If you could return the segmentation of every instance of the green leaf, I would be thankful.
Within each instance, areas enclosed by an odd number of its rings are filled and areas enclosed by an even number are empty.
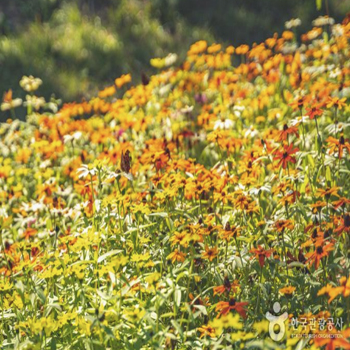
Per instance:
[[[45,304],[46,298],[45,294],[44,293],[41,289],[37,289],[37,293],[40,300],[41,300],[42,304]]]
[[[322,6],[322,0],[316,0],[316,6],[317,10],[321,10]]]
[[[314,158],[309,154],[308,153],[307,157],[308,163],[311,165],[312,169],[315,165]]]
[[[326,169],[326,181],[330,183],[332,182],[332,179],[330,167],[328,166]]]
[[[51,343],[51,350],[56,350],[57,348],[57,344],[56,339],[52,338]]]
[[[121,250],[113,250],[111,251],[110,251],[102,255],[98,258],[97,263],[99,263],[106,259],[108,257],[113,255],[118,254],[123,251]]]
[[[110,330],[112,329],[106,326],[102,325],[102,327],[106,334],[112,338],[112,339],[116,339],[114,334],[112,330]]]
[[[304,179],[303,185],[302,183],[300,190],[300,193],[303,194],[306,192],[306,187],[309,181],[307,176],[305,176]]]
[[[180,307],[181,301],[181,291],[180,289],[176,289],[174,293],[174,298],[175,304],[178,306],[176,307]]]
[[[109,300],[113,297],[112,296],[108,296],[108,295],[99,290],[96,290],[97,294],[101,297],[101,299],[105,300]]]
[[[151,213],[147,215],[149,216],[155,216],[166,217],[169,215],[165,212],[154,212],[156,213]]]
[[[183,337],[183,332],[181,327],[175,320],[171,320],[171,322],[175,329],[177,330],[181,337]]]
[[[305,267],[305,265],[299,262],[293,262],[289,264],[288,263],[288,267]]]
[[[202,314],[207,315],[207,311],[205,306],[201,305],[193,305],[193,307],[199,310]]]

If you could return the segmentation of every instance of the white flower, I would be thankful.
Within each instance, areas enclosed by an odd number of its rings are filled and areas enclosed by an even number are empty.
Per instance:
[[[49,158],[48,160],[42,161],[39,166],[39,168],[43,169],[47,168],[51,165],[51,161]]]
[[[257,188],[252,188],[247,192],[251,195],[252,195],[256,196],[260,194],[259,193],[264,191],[267,192],[271,192],[271,186],[267,185],[264,185],[266,186],[262,186]]]
[[[286,55],[289,54],[293,53],[298,49],[298,45],[295,43],[285,43],[281,50],[282,53]]]
[[[79,140],[81,138],[82,134],[82,132],[78,131],[76,132],[72,135],[65,135],[63,136],[64,140],[64,143],[67,143],[75,140]]]
[[[78,175],[79,173],[79,178],[84,178],[88,176],[88,175],[93,176],[96,174],[97,170],[96,168],[90,168],[89,165],[84,164],[79,168],[77,170]]]
[[[339,24],[335,24],[332,28],[332,35],[336,37],[339,37],[344,35],[344,30],[343,26]]]
[[[320,16],[312,22],[313,25],[319,27],[327,25],[332,25],[336,22],[335,21],[333,18],[326,16]]]
[[[300,26],[301,24],[301,20],[298,18],[294,18],[286,22],[285,23],[285,27],[286,29],[290,29],[294,27]]]
[[[32,92],[38,89],[41,84],[42,84],[42,80],[39,78],[34,78],[31,74],[28,78],[28,76],[23,76],[19,84],[24,90],[28,92]]]
[[[9,110],[13,108],[15,108],[21,105],[22,103],[22,99],[18,98],[16,98],[9,101],[6,101],[1,104],[1,109],[2,111]]]
[[[232,120],[228,119],[219,119],[215,122],[214,126],[214,130],[221,129],[228,129],[232,128],[234,124]]]
[[[181,113],[185,113],[184,114],[192,112],[192,111],[194,107],[195,106],[190,106],[186,105],[185,107],[181,109]]]
[[[24,106],[30,106],[34,108],[35,110],[39,110],[45,103],[45,99],[43,97],[39,97],[35,96],[26,95],[26,102],[24,102]]]
[[[110,171],[109,173],[108,171],[107,182],[105,183],[108,183],[108,180],[114,179],[118,178],[121,174],[122,173],[118,173]]]
[[[252,138],[258,135],[260,133],[252,126],[250,126],[250,128],[246,130],[244,135],[246,138],[250,137],[248,138]]]
[[[175,63],[177,59],[177,55],[175,53],[172,53],[168,54],[165,58],[165,66],[169,66]]]
[[[291,126],[294,126],[299,124],[300,123],[305,123],[309,121],[309,116],[302,116],[300,117],[296,117],[296,118],[291,120]]]
[[[335,70],[330,71],[329,76],[331,78],[335,78],[339,76],[340,74],[341,76],[341,71],[338,67],[334,69]]]
[[[335,135],[340,132],[341,132],[347,127],[350,125],[349,123],[344,123],[340,122],[336,124],[333,123],[329,125],[325,128],[328,133]]]
[[[239,118],[244,110],[245,110],[245,107],[240,105],[235,105],[233,108],[234,115]]]

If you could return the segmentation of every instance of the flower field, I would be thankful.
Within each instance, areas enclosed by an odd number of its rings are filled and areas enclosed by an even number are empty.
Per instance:
[[[350,80],[350,19],[335,25],[330,17],[315,19],[313,29],[298,38],[294,34],[295,21],[288,22],[288,30],[253,46],[225,47],[200,41],[190,46],[186,59],[178,64],[176,54],[151,60],[151,65],[159,69],[159,73],[149,77],[142,75],[142,84],[133,85],[131,74],[124,74],[90,100],[58,106],[57,100],[46,101],[35,93],[42,80],[24,76],[20,84],[27,94],[24,102],[9,91],[4,96],[0,110],[10,119],[0,125],[0,349],[350,349]],[[16,119],[17,108],[27,109],[26,122]],[[274,328],[274,318],[283,320]]]

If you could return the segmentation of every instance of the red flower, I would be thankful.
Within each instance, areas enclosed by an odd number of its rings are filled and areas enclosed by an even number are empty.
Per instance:
[[[290,162],[294,164],[296,163],[296,160],[294,156],[291,156],[294,154],[298,152],[300,150],[297,148],[293,148],[293,144],[288,145],[290,146],[284,146],[282,151],[277,151],[273,154],[275,155],[275,160],[279,160],[278,167],[282,166],[284,170],[285,169],[287,168],[288,162]]]
[[[231,283],[228,277],[226,276],[224,279],[224,284],[219,286],[214,287],[213,292],[214,290],[214,296],[217,294],[221,295],[222,294],[226,292],[226,293],[230,293],[231,291],[231,289],[234,293],[239,285],[239,284],[237,280],[235,280]]]
[[[340,160],[343,156],[344,150],[345,148],[350,155],[350,143],[348,139],[344,139],[344,137],[345,136],[341,135],[338,141],[336,138],[329,136],[326,141],[328,142],[329,153],[331,154],[338,153],[338,156]]]
[[[323,257],[327,257],[332,250],[334,249],[334,245],[333,243],[329,243],[325,244],[325,242],[323,239],[319,239],[316,241],[314,253],[313,251],[307,254],[307,259],[308,257],[307,263],[311,264],[310,265],[314,264],[316,269],[318,269],[320,262]]]
[[[293,101],[289,104],[293,109],[293,110],[302,109],[303,107],[307,102],[310,98],[305,96],[301,97],[299,97],[299,98]]]
[[[255,254],[255,257],[259,260],[259,264],[262,268],[264,266],[265,258],[266,258],[270,257],[273,251],[273,249],[266,250],[261,246],[259,244],[258,248],[254,248],[250,250],[250,254],[251,253]]]
[[[317,105],[314,104],[311,108],[307,108],[306,111],[306,115],[308,115],[311,120],[315,118],[315,116],[321,116],[323,114],[323,110],[319,109]]]
[[[232,310],[236,310],[243,318],[247,318],[247,313],[244,307],[250,303],[246,302],[237,302],[234,298],[230,298],[229,302],[221,301],[216,304],[215,312],[219,312],[218,317],[222,315],[226,315]]]
[[[349,214],[345,214],[343,218],[342,217],[340,221],[341,221],[339,226],[333,231],[336,233],[342,234],[340,233],[345,232],[350,232],[350,216]]]
[[[290,126],[289,128],[287,124],[284,124],[282,132],[281,130],[278,137],[278,141],[287,140],[288,136],[294,134],[297,138],[299,137],[298,130],[297,126]]]

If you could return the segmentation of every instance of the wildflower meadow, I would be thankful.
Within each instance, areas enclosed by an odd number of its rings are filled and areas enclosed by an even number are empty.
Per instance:
[[[37,95],[42,79],[25,75],[19,83],[26,95],[25,99],[17,98],[10,89],[3,96],[0,113],[8,119],[0,127],[0,349],[177,349],[181,350],[200,349],[350,349],[350,46],[350,16],[338,23],[326,16],[315,19],[306,34],[297,37],[295,29],[300,23],[296,18],[286,23],[286,30],[254,45],[226,46],[199,41],[191,46],[184,61],[173,52],[165,57],[152,59],[150,65],[159,71],[153,75],[142,74],[141,84],[134,83],[131,74],[122,75],[91,99],[62,104]],[[18,110],[26,110],[25,122],[15,117]]]

